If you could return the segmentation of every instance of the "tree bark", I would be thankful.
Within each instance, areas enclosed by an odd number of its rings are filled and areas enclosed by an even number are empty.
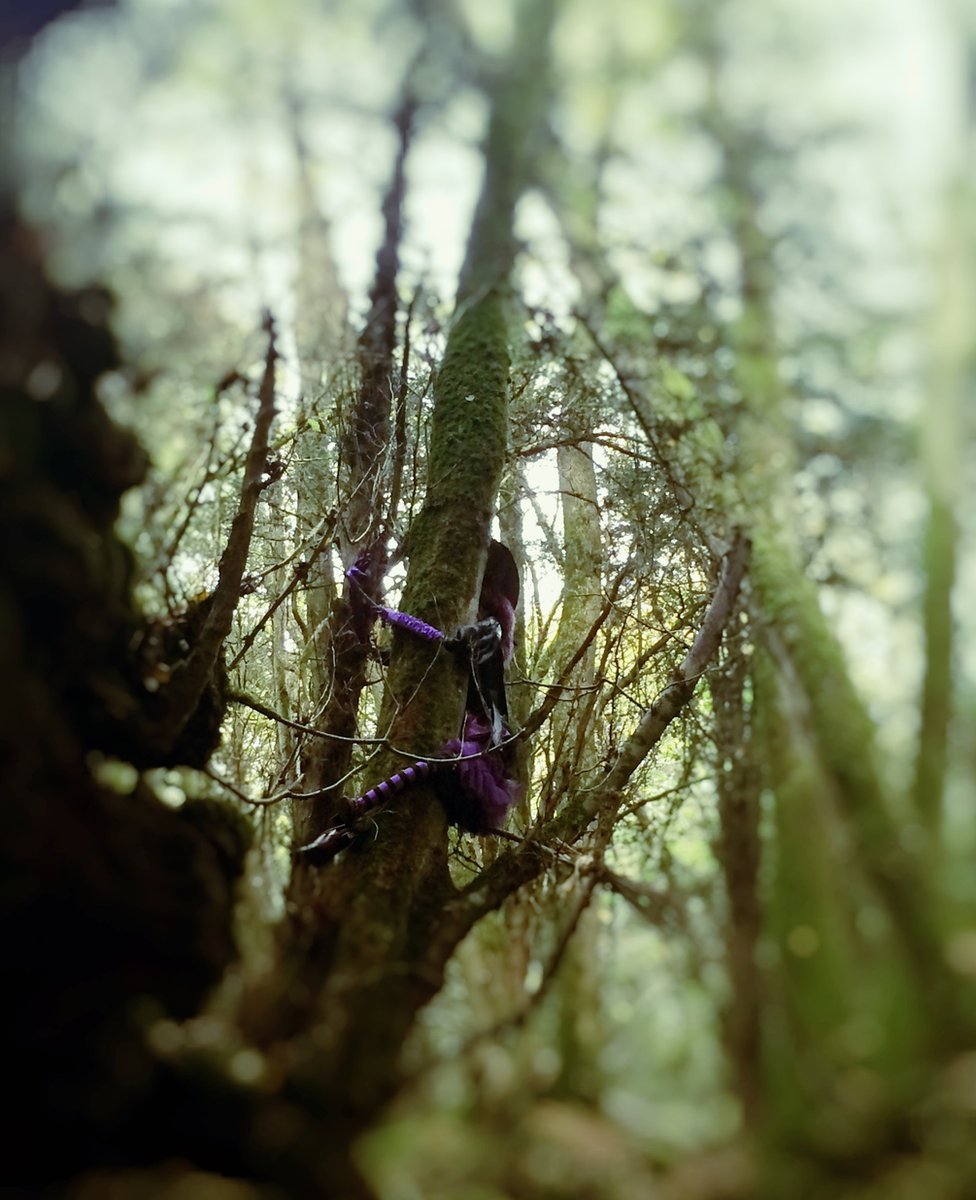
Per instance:
[[[153,762],[154,730],[138,646],[152,627],[136,610],[131,598],[132,558],[113,531],[121,495],[142,478],[146,458],[132,437],[110,421],[96,393],[96,379],[120,364],[108,327],[109,299],[98,288],[72,294],[51,286],[40,271],[40,246],[10,214],[0,196],[0,586],[0,669],[4,682],[0,736],[0,792],[3,796],[4,834],[0,851],[0,933],[3,943],[3,1060],[17,1096],[7,1118],[4,1175],[7,1185],[39,1186],[118,1153],[120,1131],[152,1090],[155,1064],[145,1038],[148,1020],[190,1017],[236,955],[233,933],[234,890],[249,839],[248,823],[225,805],[190,798],[178,812],[162,804],[131,767],[102,759],[126,746],[143,761]],[[42,398],[35,391],[39,364],[47,367],[56,391]],[[164,739],[163,760],[171,761],[173,741]]]
[[[399,1050],[422,1005],[442,986],[444,968],[459,936],[442,936],[448,904],[455,892],[448,873],[446,817],[428,788],[417,788],[391,813],[378,814],[375,840],[346,852],[324,870],[301,866],[290,896],[289,943],[284,947],[276,997],[267,1015],[263,1038],[267,1050],[292,1062],[291,1085],[308,1095],[342,1140],[363,1126],[396,1090]],[[512,230],[515,204],[529,179],[530,149],[541,120],[550,4],[531,4],[512,68],[495,96],[485,152],[485,177],[458,289],[456,312],[435,386],[425,506],[408,538],[410,565],[401,607],[440,628],[449,630],[473,616],[507,444],[510,272],[517,248]],[[387,775],[405,761],[396,752],[427,754],[457,732],[464,701],[465,679],[452,657],[395,630],[380,729],[392,747],[376,759],[374,774]]]

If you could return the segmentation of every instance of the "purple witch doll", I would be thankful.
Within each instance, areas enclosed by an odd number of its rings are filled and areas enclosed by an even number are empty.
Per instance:
[[[509,728],[503,672],[512,655],[516,606],[520,589],[518,571],[512,554],[502,543],[491,540],[479,598],[478,619],[474,624],[461,627],[452,637],[409,614],[373,602],[365,590],[369,560],[364,554],[346,571],[353,622],[362,640],[367,640],[372,623],[376,618],[421,638],[442,643],[444,647],[465,660],[470,670],[464,720],[460,736],[447,742],[436,757],[450,762],[419,760],[348,802],[349,816],[297,851],[304,860],[321,866],[356,839],[358,821],[402,791],[429,778],[452,824],[477,835],[499,831],[510,808],[522,791],[514,776],[514,747]]]

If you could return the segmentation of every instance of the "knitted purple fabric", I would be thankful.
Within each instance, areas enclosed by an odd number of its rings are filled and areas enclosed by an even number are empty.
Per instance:
[[[346,570],[345,575],[350,584],[349,597],[354,624],[360,641],[367,641],[370,624],[378,617],[391,626],[402,629],[425,640],[438,641],[445,639],[443,632],[410,614],[378,604],[370,598],[366,589],[368,584],[369,555],[364,553]]]
[[[378,616],[391,626],[403,629],[421,638],[432,641],[443,640],[444,636],[443,632],[410,614],[383,606],[376,606],[375,610]]]
[[[489,703],[478,689],[476,710],[469,691],[468,703],[474,710],[467,711],[461,737],[449,740],[438,757],[458,759],[455,764],[418,761],[349,802],[352,819],[375,810],[388,799],[430,776],[451,823],[472,833],[489,833],[503,826],[509,809],[520,797],[524,787],[511,777],[515,767],[513,746],[504,744],[510,735],[504,723],[505,707],[503,690],[500,701],[492,695]],[[372,624],[377,619],[432,643],[445,640],[445,633],[413,615],[379,604],[371,595],[369,552],[361,554],[345,573],[353,628],[362,644],[369,641]],[[501,663],[507,663],[512,655],[516,605],[519,597],[518,572],[510,552],[498,542],[490,542],[479,605],[479,616],[496,619],[501,629]],[[343,821],[300,850],[309,861],[326,863],[355,839],[356,829]],[[461,644],[457,634],[451,641]]]
[[[503,826],[509,809],[519,798],[521,787],[516,781],[507,777],[509,755],[501,748],[491,751],[492,727],[483,716],[469,712],[466,716],[462,738],[449,741],[442,749],[442,757],[459,757],[455,769],[438,773],[436,780],[439,796],[451,822],[472,833],[488,833]],[[503,737],[508,735],[507,729],[503,729]]]

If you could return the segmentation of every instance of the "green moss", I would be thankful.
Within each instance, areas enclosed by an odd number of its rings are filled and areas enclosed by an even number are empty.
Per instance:
[[[454,324],[435,388],[436,405],[432,425],[429,481],[431,508],[459,504],[466,507],[474,519],[488,520],[492,510],[506,450],[507,427],[509,354],[505,302],[499,290],[495,290],[465,309]]]
[[[838,835],[837,817],[819,758],[781,693],[774,664],[768,654],[760,650],[755,659],[756,698],[755,723],[766,782],[775,797],[775,899],[770,914],[789,990],[792,1015],[807,1041],[813,1034],[819,1039],[837,1027],[846,1012],[845,993],[848,970],[852,964],[838,896],[833,884],[837,871],[844,868],[845,847]]]
[[[760,525],[753,535],[753,581],[765,613],[781,637],[800,678],[811,712],[813,728],[820,754],[828,770],[837,777],[849,798],[858,802],[862,818],[870,823],[872,838],[892,832],[877,771],[874,726],[864,704],[852,684],[841,647],[822,614],[813,583],[798,569],[785,543],[767,526]]]
[[[795,672],[794,692],[803,700],[802,719],[825,786],[830,788],[841,818],[847,822],[859,862],[881,899],[919,980],[927,981],[918,1003],[929,1012],[933,1027],[946,1032],[957,1025],[958,1007],[943,955],[937,899],[924,872],[924,863],[904,847],[878,772],[873,723],[850,678],[841,649],[820,608],[813,583],[797,568],[792,556],[770,521],[758,522],[753,532],[752,583],[768,626],[767,640],[777,671]]]
[[[505,295],[495,289],[463,309],[450,333],[445,359],[435,385],[435,411],[432,423],[427,504],[410,537],[410,570],[403,602],[405,609],[447,632],[471,618],[507,448],[509,350]],[[457,730],[464,690],[464,675],[450,656],[433,654],[430,646],[406,635],[396,634],[387,706],[424,691],[424,705],[404,709],[397,718],[392,737],[397,744],[427,753]]]

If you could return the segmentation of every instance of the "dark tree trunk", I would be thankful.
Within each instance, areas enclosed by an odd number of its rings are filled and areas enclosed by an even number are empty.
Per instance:
[[[249,837],[245,821],[219,804],[189,801],[179,812],[165,807],[131,770],[103,768],[98,749],[147,766],[210,754],[219,725],[220,701],[209,676],[177,704],[146,683],[168,677],[174,647],[199,621],[177,628],[143,621],[130,601],[130,555],[111,529],[122,492],[140,479],[145,459],[134,441],[109,420],[93,392],[97,376],[118,364],[107,326],[108,298],[95,290],[67,295],[46,283],[32,237],[9,215],[2,219],[0,438],[0,665],[5,688],[0,733],[0,791],[4,805],[0,934],[3,944],[3,1060],[16,1088],[16,1103],[8,1116],[4,1182],[35,1182],[119,1155],[119,1129],[150,1101],[156,1067],[144,1037],[149,1019],[190,1017],[236,953],[231,932],[235,886]]]

